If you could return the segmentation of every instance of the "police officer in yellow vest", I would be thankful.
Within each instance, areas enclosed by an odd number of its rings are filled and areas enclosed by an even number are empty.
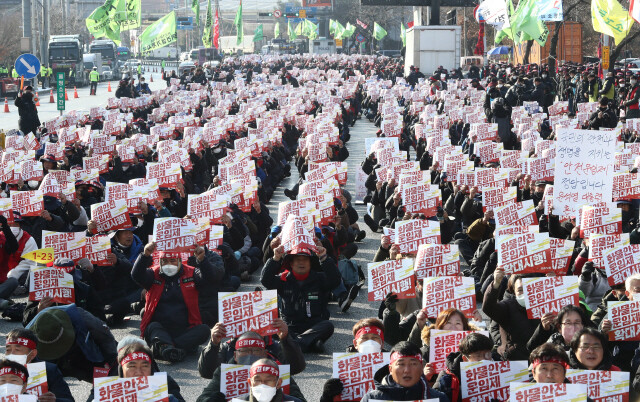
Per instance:
[[[96,95],[97,87],[100,76],[97,70],[97,67],[93,67],[93,69],[90,73],[89,75],[90,81],[90,94],[92,95]]]
[[[9,74],[9,70],[4,66],[0,66],[0,77],[8,77]]]
[[[19,78],[19,76],[16,69],[14,67],[11,74],[12,78]]]
[[[605,81],[603,83],[603,88],[599,91],[599,95],[600,97],[605,96],[610,101],[614,99],[615,95],[615,87],[614,83],[615,79],[613,72],[611,72],[611,71],[607,73]]]
[[[42,88],[46,88],[47,84],[46,83],[46,76],[47,68],[43,65],[41,65],[39,74],[40,76],[39,80],[41,84]]]

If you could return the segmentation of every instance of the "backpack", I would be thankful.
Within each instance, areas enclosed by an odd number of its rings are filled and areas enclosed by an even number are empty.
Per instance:
[[[342,277],[344,283],[347,287],[355,285],[359,280],[358,267],[356,263],[348,259],[343,259],[338,262],[338,269]]]

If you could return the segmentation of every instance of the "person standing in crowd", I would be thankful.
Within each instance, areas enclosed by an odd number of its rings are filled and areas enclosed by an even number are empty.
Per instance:
[[[39,119],[37,108],[34,100],[33,89],[31,86],[27,85],[24,89],[19,91],[14,103],[18,110],[20,118],[19,121],[19,127],[21,132],[25,135],[31,133],[36,134],[38,127],[40,127],[41,123]]]

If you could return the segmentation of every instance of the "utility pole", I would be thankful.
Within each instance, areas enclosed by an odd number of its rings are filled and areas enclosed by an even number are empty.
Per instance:
[[[32,38],[32,15],[31,0],[22,0],[22,17],[23,32],[21,46],[21,52],[27,52],[32,50],[31,42]]]

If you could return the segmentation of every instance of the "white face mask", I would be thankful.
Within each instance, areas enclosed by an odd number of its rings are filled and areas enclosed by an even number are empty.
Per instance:
[[[167,264],[161,266],[162,270],[162,272],[166,275],[171,277],[177,274],[179,267],[176,265]]]
[[[516,296],[517,302],[523,307],[525,307],[525,297],[523,293],[522,295]]]
[[[547,76],[548,75],[544,74],[543,73],[542,78],[546,78]]]
[[[0,396],[18,395],[22,394],[22,392],[23,386],[15,384],[2,384],[4,385],[0,385]]]
[[[256,386],[251,388],[251,392],[252,394],[258,402],[268,402],[272,400],[275,395],[277,390],[276,387],[273,387],[263,384]]]
[[[619,84],[620,87],[623,88],[625,87],[625,84]]]
[[[5,359],[13,361],[20,364],[26,367],[28,355],[24,355],[8,354],[10,355],[5,355]]]
[[[19,227],[11,227],[11,231],[15,237],[18,237],[21,231],[21,228]]]
[[[361,353],[379,353],[381,350],[381,344],[374,340],[368,340],[361,343],[360,344],[358,348],[358,352]]]
[[[29,180],[28,183],[27,183],[30,188],[35,189],[39,186],[39,182],[35,180]]]
[[[640,301],[640,293],[630,293],[628,298],[629,298],[630,301]]]

